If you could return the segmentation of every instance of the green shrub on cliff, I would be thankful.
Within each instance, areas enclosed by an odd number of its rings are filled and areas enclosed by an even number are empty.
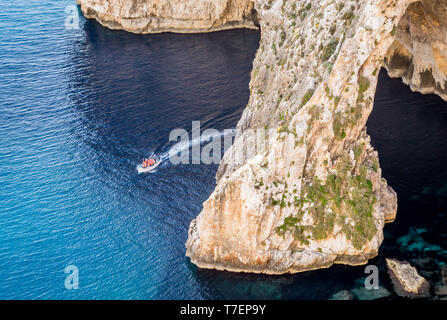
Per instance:
[[[337,112],[334,116],[333,124],[333,131],[334,135],[337,140],[343,140],[346,136],[346,134],[344,128],[344,122],[343,115],[341,112]]]
[[[370,82],[368,78],[361,76],[359,76],[358,81],[358,85],[359,89],[358,94],[358,102],[363,102],[364,100],[364,93],[368,90],[370,86]]]
[[[378,158],[374,156],[372,159],[372,169],[375,170],[373,171],[377,173],[379,168],[380,167]]]
[[[326,47],[324,47],[322,55],[322,61],[325,62],[329,60],[335,52],[336,49],[338,45],[339,40],[334,38],[335,39],[332,39]]]
[[[309,89],[305,94],[302,99],[302,101],[300,105],[300,109],[302,107],[309,102],[309,101],[312,97],[314,93],[314,90],[313,89]]]
[[[373,215],[373,209],[377,200],[373,190],[373,184],[368,178],[368,167],[364,165],[353,167],[347,155],[338,159],[335,166],[337,173],[329,174],[324,184],[315,176],[312,181],[304,186],[303,198],[294,197],[294,204],[297,209],[297,214],[286,218],[281,226],[276,229],[278,233],[283,235],[288,231],[292,233],[296,239],[303,243],[309,240],[305,233],[310,234],[314,240],[324,240],[333,233],[335,225],[339,225],[346,238],[351,241],[354,247],[359,250],[376,235],[377,229]],[[310,213],[314,225],[305,227],[300,225],[304,211]],[[305,208],[303,212],[303,204],[307,204]]]
[[[359,160],[361,155],[363,152],[364,148],[364,144],[355,144],[353,148],[355,159],[357,161]]]
[[[345,13],[344,14],[342,17],[343,21],[344,20],[352,21],[353,20],[355,16],[353,12],[351,11],[349,11]]]
[[[276,206],[280,204],[280,201],[275,199],[272,197],[271,200],[271,204],[274,206]]]

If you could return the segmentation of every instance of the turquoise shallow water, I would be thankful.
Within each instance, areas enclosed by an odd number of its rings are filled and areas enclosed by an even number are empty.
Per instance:
[[[363,278],[363,268],[338,267],[304,274],[272,277],[199,270],[185,258],[185,244],[189,222],[200,212],[202,203],[213,190],[216,166],[163,164],[156,174],[136,176],[135,165],[149,152],[163,153],[169,150],[168,135],[173,128],[189,129],[193,120],[201,120],[203,128],[226,129],[235,126],[248,100],[249,76],[260,33],[244,30],[196,35],[136,35],[119,31],[111,31],[81,17],[79,30],[65,30],[65,8],[75,1],[0,1],[4,9],[0,14],[0,285],[0,298],[7,299],[290,299],[326,299],[339,290],[357,286],[356,280]],[[414,96],[401,84],[381,74],[376,106],[368,124],[373,143],[380,151],[385,175],[400,194],[400,213],[396,224],[388,228],[383,254],[373,262],[383,265],[383,255],[397,252],[401,258],[416,258],[429,255],[440,263],[445,245],[445,228],[437,220],[445,211],[447,171],[444,167],[447,147],[446,105],[435,97]],[[65,267],[73,264],[79,268],[79,289],[70,291],[64,288]],[[406,240],[420,244],[422,240],[441,247],[438,251],[423,252],[415,245],[412,252],[398,245]],[[429,230],[424,234],[411,237],[414,225]]]

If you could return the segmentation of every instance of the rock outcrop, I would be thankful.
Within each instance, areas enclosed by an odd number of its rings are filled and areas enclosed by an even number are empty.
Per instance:
[[[106,0],[76,0],[84,14],[88,18],[94,18],[103,25],[112,29],[121,29],[136,33],[157,33],[164,32],[193,33],[217,31],[235,28],[257,28],[258,18],[252,2],[248,0]]]
[[[217,174],[217,185],[198,217],[191,222],[186,247],[192,262],[203,268],[273,274],[292,273],[328,267],[336,263],[359,265],[376,256],[383,239],[383,225],[396,219],[397,196],[383,178],[377,153],[371,145],[365,126],[372,109],[378,73],[384,62],[392,76],[400,76],[416,90],[441,94],[445,88],[445,32],[432,36],[433,30],[442,30],[446,25],[438,15],[446,8],[447,0],[437,1],[387,0],[361,0],[355,1],[333,0],[310,1],[284,0],[194,0],[78,0],[85,15],[111,28],[118,28],[140,33],[169,31],[182,32],[203,32],[260,25],[261,41],[253,66],[250,85],[250,100],[238,124],[238,134],[233,145],[225,154]],[[254,138],[254,129],[268,147],[252,150]],[[428,82],[427,71],[435,81]],[[431,57],[429,62],[418,60]],[[422,10],[424,16],[415,17]]]
[[[443,1],[424,0],[411,3],[405,13],[400,22],[394,31],[396,40],[394,44],[390,48],[385,64],[390,76],[402,78],[405,83],[410,86],[412,90],[426,94],[435,93],[447,101],[447,3]]]
[[[411,266],[408,262],[404,261],[403,262],[395,259],[386,259],[387,266],[389,274],[393,284],[394,289],[397,294],[402,297],[413,298],[422,298],[430,296],[430,286],[427,280],[418,274],[416,268]]]

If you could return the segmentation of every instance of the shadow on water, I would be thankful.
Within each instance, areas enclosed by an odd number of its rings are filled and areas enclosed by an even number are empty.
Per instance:
[[[330,298],[331,295],[341,290],[345,290],[356,286],[356,282],[364,276],[364,267],[349,267],[348,266],[334,266],[328,269],[306,272],[294,275],[265,275],[224,272],[212,270],[202,270],[192,266],[191,270],[202,284],[207,287],[209,296],[218,299],[287,299],[324,300]]]

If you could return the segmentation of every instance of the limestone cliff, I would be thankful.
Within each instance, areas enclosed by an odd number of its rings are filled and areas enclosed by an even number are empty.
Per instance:
[[[233,27],[261,25],[261,41],[253,66],[250,85],[250,100],[238,125],[241,132],[225,156],[218,170],[216,188],[204,205],[201,214],[191,223],[187,243],[187,254],[193,263],[205,268],[274,274],[298,272],[327,267],[335,263],[355,265],[363,264],[376,255],[383,239],[383,225],[394,220],[397,209],[397,196],[382,177],[377,153],[371,146],[365,125],[372,108],[379,69],[385,64],[392,75],[400,76],[416,90],[441,94],[446,90],[445,84],[447,55],[444,27],[446,1],[376,0],[344,1],[340,0],[304,1],[289,0],[221,1],[80,0],[82,11],[89,17],[94,17],[107,26],[137,32],[177,31],[182,32],[210,31]],[[246,150],[250,143],[250,129],[274,129],[267,138],[268,147],[254,155],[239,156],[238,150]],[[439,31],[435,37],[432,33],[434,29]]]
[[[396,40],[390,48],[385,64],[390,76],[395,77],[402,77],[403,81],[413,90],[426,94],[435,93],[447,100],[447,1],[424,0],[416,2],[410,4],[405,14],[394,31]]]
[[[123,29],[130,32],[139,33],[152,33],[167,32],[192,33],[216,31],[234,28],[256,28],[258,18],[250,0],[76,0],[84,14],[88,18],[94,18],[103,25],[112,29]]]

